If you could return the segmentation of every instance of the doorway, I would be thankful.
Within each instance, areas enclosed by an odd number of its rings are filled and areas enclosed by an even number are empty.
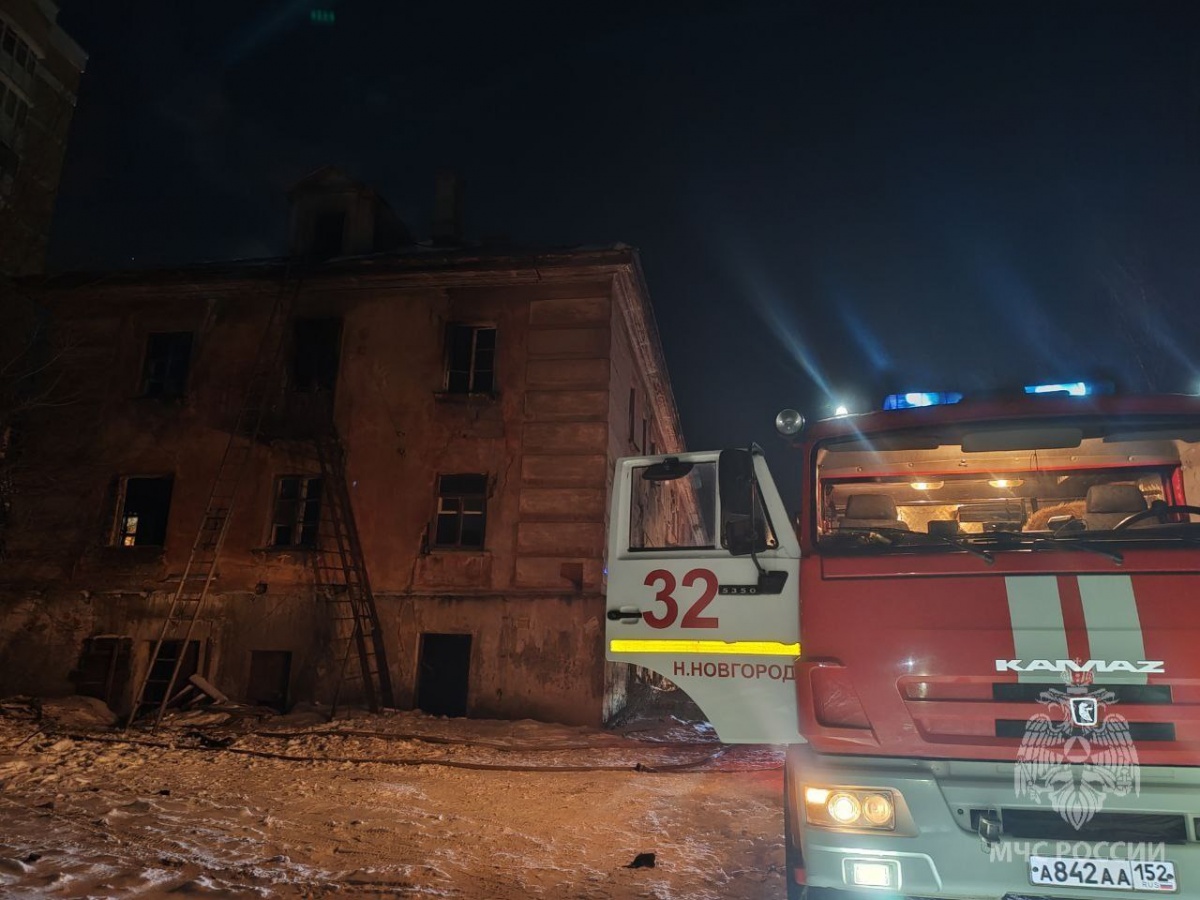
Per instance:
[[[421,638],[417,692],[417,707],[427,713],[452,717],[466,716],[467,706],[472,636],[468,634],[450,634],[424,633]]]
[[[271,708],[283,713],[287,712],[289,701],[289,689],[291,661],[292,655],[290,651],[275,651],[253,650],[251,654],[250,671],[247,693],[247,699],[254,704]]]

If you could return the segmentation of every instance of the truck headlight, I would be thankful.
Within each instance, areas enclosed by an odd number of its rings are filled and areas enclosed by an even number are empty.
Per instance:
[[[887,790],[871,790],[816,786],[806,786],[804,794],[807,821],[811,824],[827,827],[884,830],[895,830],[895,802],[892,792]]]

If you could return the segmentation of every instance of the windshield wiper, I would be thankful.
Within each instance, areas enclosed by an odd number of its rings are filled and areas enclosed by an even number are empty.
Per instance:
[[[977,556],[990,565],[994,563],[994,554],[971,543],[969,537],[956,538],[945,535],[926,533],[922,536],[936,540],[948,545],[964,550]]]
[[[1078,540],[1079,534],[1072,534],[1067,537],[1045,537],[1027,533],[999,531],[986,534],[989,538],[1012,545],[1030,542],[1034,550],[1060,548],[1091,552],[1105,557],[1122,566],[1124,559],[1120,552],[1097,546],[1095,542]]]
[[[871,535],[884,540],[886,544],[890,546],[897,543],[897,538],[909,538],[930,539],[960,549],[977,556],[982,559],[990,565],[994,562],[994,555],[988,551],[973,545],[966,539],[957,539],[952,537],[883,526],[874,527],[841,529],[838,533],[847,533]]]
[[[1053,538],[1035,538],[1034,547],[1043,546],[1049,547],[1056,544],[1078,550],[1091,552],[1108,558],[1118,565],[1123,565],[1124,557],[1119,551],[1108,549],[1098,545],[1094,540],[1083,539],[1078,533],[1073,533],[1060,537],[1056,534]]]

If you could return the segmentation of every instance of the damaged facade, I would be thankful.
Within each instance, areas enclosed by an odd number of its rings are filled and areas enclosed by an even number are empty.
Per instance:
[[[346,485],[376,603],[396,705],[434,713],[598,724],[622,705],[627,672],[604,662],[604,535],[613,462],[622,455],[683,450],[674,402],[636,252],[624,246],[542,252],[488,251],[432,241],[417,246],[372,193],[328,169],[301,187],[292,215],[293,259],[137,273],[57,277],[44,283],[41,297],[70,344],[63,371],[71,402],[32,411],[22,424],[17,489],[0,575],[0,694],[92,694],[127,712],[202,521],[217,470],[281,292],[291,299],[277,375],[236,496],[214,580],[181,663],[236,700],[284,708],[300,699],[330,703],[339,680],[329,601],[315,585],[312,557],[326,496],[304,425],[329,404],[345,456]],[[145,699],[155,701],[165,688],[170,670],[149,672]]]

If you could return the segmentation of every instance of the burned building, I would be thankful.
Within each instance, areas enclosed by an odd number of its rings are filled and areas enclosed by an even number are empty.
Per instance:
[[[373,192],[328,168],[301,184],[294,196],[289,259],[49,278],[38,290],[67,347],[60,362],[64,401],[29,411],[20,425],[12,510],[0,573],[0,693],[90,693],[120,710],[164,699],[172,668],[202,675],[235,700],[276,706],[348,695],[338,629],[361,582],[373,605],[386,702],[435,713],[598,724],[622,703],[624,674],[604,662],[604,535],[613,462],[620,455],[683,449],[678,419],[637,254],[626,245],[538,251],[469,247],[454,243],[452,214],[438,240],[417,244]],[[162,630],[173,600],[199,572],[206,582],[193,626],[180,633]],[[214,509],[228,516],[211,571],[194,563]],[[344,546],[340,577],[324,582],[331,526]]]

